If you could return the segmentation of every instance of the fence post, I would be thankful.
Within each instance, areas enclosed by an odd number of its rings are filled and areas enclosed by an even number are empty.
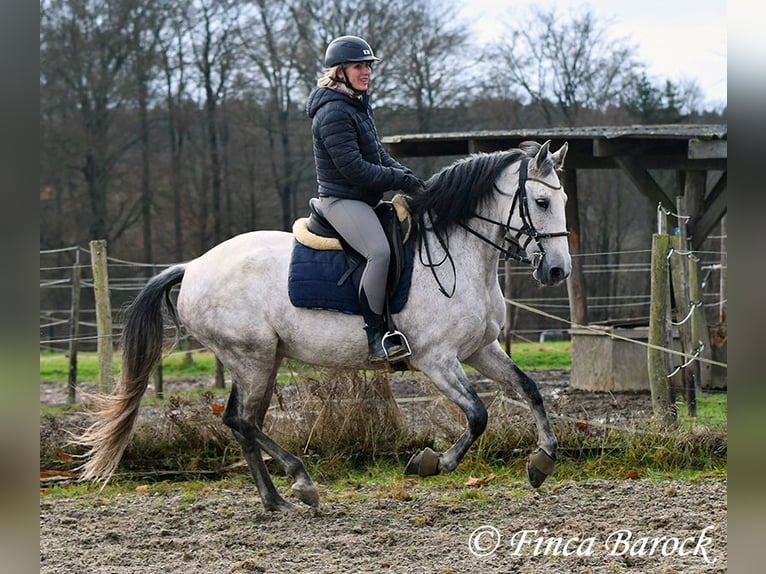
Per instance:
[[[512,305],[507,300],[511,300],[511,268],[509,259],[505,257],[504,264],[504,297],[506,300],[505,307],[506,311],[505,313],[504,336],[505,352],[509,357],[511,354],[512,316]]]
[[[106,240],[94,240],[90,242],[91,262],[92,267],[97,325],[97,350],[99,370],[99,389],[103,394],[112,390],[113,376],[112,318],[109,292],[106,247]]]
[[[681,311],[678,321],[685,320],[683,324],[679,326],[679,333],[682,351],[692,356],[697,350],[699,339],[695,339],[692,327],[693,317],[699,309],[698,300],[692,295],[694,287],[690,280],[691,276],[691,267],[697,259],[691,251],[691,244],[687,235],[687,226],[688,218],[679,215],[678,228],[678,249],[687,250],[692,254],[680,257],[680,284],[678,289],[680,293]],[[695,360],[682,370],[682,379],[684,383],[685,395],[689,417],[696,417],[696,388],[699,384],[699,362]],[[686,196],[676,196],[676,211],[680,214],[687,214]]]
[[[654,417],[665,427],[672,427],[676,423],[675,406],[671,401],[671,387],[667,376],[669,372],[665,354],[663,349],[667,343],[669,286],[668,267],[669,237],[665,234],[656,233],[652,239],[650,324],[648,336],[649,347],[647,353],[649,379]]]
[[[155,394],[158,399],[164,399],[164,383],[163,368],[162,359],[160,359],[156,368],[154,371],[153,376]],[[157,273],[157,270],[153,267],[151,268],[152,272],[147,279],[148,281],[153,274]]]
[[[215,380],[214,387],[221,389],[225,388],[224,368],[223,364],[216,355],[215,360]]]
[[[688,257],[680,254],[684,249],[683,236],[675,235],[670,237],[671,248],[676,251],[677,255],[671,257],[670,261],[671,271],[671,280],[673,289],[675,308],[675,322],[677,326],[680,349],[684,354],[693,355],[695,347],[691,334],[690,323],[691,315],[694,311],[689,295],[688,274],[686,270]],[[679,370],[674,377],[676,387],[684,390],[689,416],[696,416],[696,399],[693,370],[696,361]]]
[[[709,344],[705,343],[707,339],[707,332],[703,333],[706,323],[701,305],[695,308],[691,318],[691,338],[694,345],[704,344],[705,346],[700,355],[703,358],[710,359],[711,356]],[[699,278],[698,268],[698,264],[696,260],[692,259],[689,263],[688,271],[689,271],[688,277],[690,293],[690,299],[700,304],[702,300],[702,291]],[[695,390],[699,392],[702,388],[702,381],[710,379],[711,365],[706,363],[702,363],[695,361],[691,366],[693,370],[693,374],[695,381]]]
[[[68,353],[69,357],[68,380],[68,404],[74,404],[76,400],[78,348],[80,304],[80,284],[81,276],[80,253],[78,248],[75,252],[75,261],[72,272],[71,308],[70,309],[70,332]]]

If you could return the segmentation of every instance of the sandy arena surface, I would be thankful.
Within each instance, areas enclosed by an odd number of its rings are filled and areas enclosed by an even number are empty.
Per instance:
[[[677,480],[572,481],[555,475],[535,492],[522,476],[496,478],[479,487],[441,480],[403,478],[394,485],[378,488],[351,482],[339,492],[320,484],[321,504],[317,511],[303,506],[291,514],[265,512],[252,482],[244,477],[211,484],[191,493],[180,484],[140,485],[134,491],[115,494],[93,492],[68,498],[40,495],[40,573],[127,573],[139,574],[267,572],[282,573],[382,572],[389,573],[538,572],[561,573],[664,573],[727,572],[727,484],[725,479]],[[533,374],[543,391],[549,413],[587,420],[618,422],[646,416],[651,410],[649,394],[612,395],[575,392],[568,389],[565,370]],[[423,381],[403,378],[391,381],[394,393],[398,398],[430,395]],[[60,385],[41,384],[41,403],[65,403],[65,389]],[[167,394],[195,386],[197,381],[168,382]],[[408,407],[402,407],[407,418],[415,417]]]

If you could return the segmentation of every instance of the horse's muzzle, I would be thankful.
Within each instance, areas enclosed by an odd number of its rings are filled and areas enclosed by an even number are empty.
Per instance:
[[[555,285],[567,279],[571,272],[571,261],[567,261],[555,262],[549,261],[547,257],[543,257],[539,264],[534,271],[533,275],[537,281],[544,285],[549,286]]]

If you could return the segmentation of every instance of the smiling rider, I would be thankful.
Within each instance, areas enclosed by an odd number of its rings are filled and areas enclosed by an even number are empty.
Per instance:
[[[387,191],[399,189],[408,194],[422,190],[423,183],[413,172],[391,157],[384,149],[379,140],[370,103],[369,89],[373,63],[379,61],[369,44],[361,37],[346,35],[335,39],[327,46],[324,62],[326,68],[309,97],[306,110],[312,121],[313,146],[320,208],[322,214],[350,246],[366,258],[358,294],[365,325],[371,362],[386,361],[386,355],[382,343],[385,332],[383,317],[386,283],[390,257],[388,241],[374,209]],[[388,348],[389,359],[401,350]]]

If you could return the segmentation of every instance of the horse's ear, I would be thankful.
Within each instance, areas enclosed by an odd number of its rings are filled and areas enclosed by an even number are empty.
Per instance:
[[[552,159],[554,164],[554,167],[557,171],[563,167],[565,157],[568,150],[568,142],[565,142],[557,151],[551,154]]]
[[[543,164],[547,158],[549,153],[550,140],[547,140],[541,147],[538,151],[534,159],[534,162],[538,170],[541,169]]]

